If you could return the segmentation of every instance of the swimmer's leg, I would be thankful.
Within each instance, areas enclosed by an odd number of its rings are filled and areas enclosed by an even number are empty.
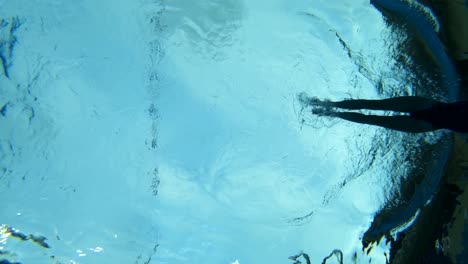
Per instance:
[[[310,106],[333,107],[345,109],[356,110],[362,109],[377,110],[404,112],[412,112],[429,108],[438,103],[438,102],[432,99],[416,96],[405,96],[385,99],[377,100],[355,99],[351,99],[334,102],[327,100],[322,101],[315,97],[310,97],[303,93],[298,94],[298,100],[305,106]]]
[[[435,105],[437,101],[430,99],[422,97],[416,96],[402,96],[400,97],[390,98],[386,99],[378,100],[353,99],[336,102],[328,102],[331,106],[340,108],[356,110],[361,109],[380,110],[402,112],[411,112],[426,109],[431,107]]]
[[[437,130],[430,123],[420,120],[415,119],[410,116],[388,116],[366,115],[358,113],[350,112],[333,112],[331,116],[338,117],[342,119],[358,123],[378,126],[386,128],[400,131],[410,133],[420,133]]]
[[[335,102],[325,102],[329,105],[339,108],[354,110],[362,109],[379,110],[391,111],[404,112],[411,112],[425,109],[429,108],[433,106],[438,102],[434,100],[416,96],[404,96],[402,97],[398,97],[386,99],[378,100],[353,99]]]

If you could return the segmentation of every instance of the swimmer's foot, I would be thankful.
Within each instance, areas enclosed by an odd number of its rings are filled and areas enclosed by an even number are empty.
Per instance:
[[[318,107],[313,109],[312,108],[312,113],[319,116],[334,116],[337,114],[329,107]]]
[[[330,101],[328,100],[321,101],[321,100],[316,97],[310,97],[305,93],[299,93],[297,97],[300,103],[304,106],[319,106],[328,107],[332,106]]]
[[[318,98],[314,97],[309,97],[306,93],[302,92],[303,93],[298,94],[297,98],[299,102],[305,106],[314,105],[320,105],[321,103],[321,102]]]

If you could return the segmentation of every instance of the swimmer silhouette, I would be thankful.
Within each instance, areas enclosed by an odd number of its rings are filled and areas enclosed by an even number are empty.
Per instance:
[[[312,106],[312,113],[321,116],[325,116],[336,117],[358,123],[373,125],[409,133],[419,133],[438,130],[439,129],[447,129],[458,132],[464,133],[468,133],[468,101],[461,101],[453,103],[445,103],[434,100],[416,96],[407,96],[378,100],[351,99],[347,100],[334,102],[330,101],[322,101],[316,98],[309,97],[304,93],[298,94],[298,99],[304,107],[307,106]],[[390,116],[369,115],[353,112],[338,111],[339,109],[358,110],[362,109],[392,111],[407,114]]]

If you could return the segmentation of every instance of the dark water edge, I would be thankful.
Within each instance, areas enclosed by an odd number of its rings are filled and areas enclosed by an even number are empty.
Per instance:
[[[459,77],[452,59],[447,54],[444,45],[435,31],[436,22],[432,21],[428,15],[415,5],[408,4],[409,2],[402,0],[371,0],[371,2],[383,15],[388,23],[400,28],[410,36],[420,39],[420,43],[418,43],[407,51],[409,55],[413,57],[415,61],[427,71],[431,71],[434,67],[428,62],[434,61],[438,70],[437,74],[440,80],[439,84],[442,88],[441,92],[445,93],[445,101],[451,102],[458,100],[459,84]],[[423,55],[418,55],[413,51],[422,51]],[[432,91],[425,91],[429,94]]]
[[[407,144],[409,148],[415,149],[411,158],[412,167],[409,171],[409,175],[400,179],[395,184],[399,187],[394,187],[398,190],[391,200],[376,214],[372,223],[368,230],[364,234],[362,240],[364,249],[371,244],[378,241],[384,236],[389,237],[393,230],[407,224],[418,212],[436,192],[442,177],[444,168],[452,148],[452,133],[446,133],[440,137],[437,144],[417,143],[425,138],[416,141],[414,138],[409,138]]]
[[[468,144],[456,134],[453,140],[454,147],[449,157],[450,157],[445,167],[442,180],[434,196],[429,204],[423,208],[414,224],[402,232],[398,234],[397,239],[392,241],[392,246],[390,256],[390,263],[463,263],[468,260],[466,251],[464,247],[467,233],[463,234],[463,229],[466,229],[466,224],[464,220],[464,213],[468,200],[468,194],[463,190],[468,186],[467,182],[468,172],[466,166],[468,163]]]
[[[436,157],[428,157],[420,159],[433,163],[432,167],[422,175],[426,182],[432,183],[421,196],[421,183],[408,181],[405,185],[411,185],[410,190],[412,197],[404,203],[404,208],[388,206],[382,210],[376,215],[372,224],[363,237],[363,248],[367,247],[384,236],[391,242],[390,263],[464,263],[466,252],[463,244],[468,240],[461,238],[455,243],[451,235],[463,233],[463,223],[459,224],[458,229],[453,230],[457,212],[463,212],[463,200],[461,196],[466,185],[466,167],[461,167],[458,161],[465,160],[468,155],[466,141],[461,140],[459,136],[449,133],[439,142],[440,152]],[[415,43],[407,52],[420,66],[432,75],[437,75],[439,85],[441,90],[434,89],[430,86],[418,88],[427,90],[417,91],[418,95],[430,96],[437,99],[442,98],[446,101],[456,101],[459,97],[464,98],[466,80],[462,78],[459,84],[459,74],[463,77],[465,72],[460,72],[459,64],[466,66],[466,62],[459,62],[455,65],[446,53],[445,48],[434,29],[434,25],[428,19],[427,15],[415,6],[401,0],[371,0],[372,4],[383,14],[390,26],[395,27],[416,39],[419,38],[419,43]],[[421,209],[414,222],[407,228],[394,236],[390,236],[390,231],[402,224],[404,219],[409,220],[416,212]],[[410,174],[408,179],[418,178],[417,170]]]

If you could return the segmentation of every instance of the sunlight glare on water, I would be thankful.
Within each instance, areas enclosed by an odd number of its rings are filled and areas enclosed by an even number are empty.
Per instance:
[[[12,1],[0,0],[2,67],[0,108],[1,200],[2,242],[7,250],[3,257],[27,263],[58,261],[62,263],[169,263],[286,263],[291,255],[304,250],[315,264],[334,251],[342,253],[347,264],[354,258],[357,263],[384,262],[388,246],[381,242],[369,256],[362,251],[362,238],[377,211],[398,192],[396,185],[412,168],[416,151],[409,146],[436,145],[442,136],[438,133],[410,136],[397,132],[315,116],[297,97],[302,93],[323,99],[368,98],[413,94],[417,87],[409,80],[415,76],[397,63],[398,43],[406,40],[388,27],[381,14],[367,1],[344,0],[320,1],[154,0],[84,1],[69,3],[43,0],[33,8],[27,0]],[[396,217],[389,230],[406,220]],[[403,207],[405,217],[416,211]]]

